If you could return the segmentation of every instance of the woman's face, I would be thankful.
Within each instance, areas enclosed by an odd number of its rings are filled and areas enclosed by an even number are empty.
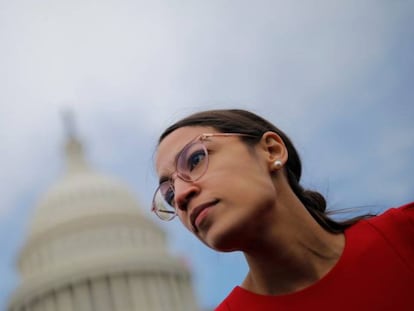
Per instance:
[[[217,133],[217,130],[210,127],[183,127],[172,132],[159,144],[156,160],[156,169],[159,177],[173,177],[175,201],[178,206],[177,213],[181,222],[203,242],[212,248],[221,251],[242,250],[249,245],[243,245],[262,231],[261,227],[266,221],[266,217],[275,203],[276,193],[271,174],[269,154],[260,142],[253,148],[247,147],[238,136],[215,136],[207,138],[203,143],[208,151],[208,166],[204,174],[195,181],[185,181],[176,176],[176,157],[187,144],[199,135],[206,133]]]

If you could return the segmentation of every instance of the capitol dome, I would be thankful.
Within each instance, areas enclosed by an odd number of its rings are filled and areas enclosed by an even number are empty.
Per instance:
[[[62,176],[40,199],[30,223],[27,239],[20,253],[18,264],[21,280],[20,285],[10,300],[9,311],[43,310],[92,311],[196,311],[197,307],[191,284],[191,275],[184,263],[168,253],[165,234],[151,221],[147,219],[137,201],[125,185],[118,181],[95,171],[86,162],[80,141],[72,133],[67,139],[65,148],[66,162],[66,171]]]

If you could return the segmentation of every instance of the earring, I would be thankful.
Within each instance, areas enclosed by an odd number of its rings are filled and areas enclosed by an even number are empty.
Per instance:
[[[279,160],[275,160],[274,162],[274,166],[276,169],[280,169],[282,166],[282,162]]]

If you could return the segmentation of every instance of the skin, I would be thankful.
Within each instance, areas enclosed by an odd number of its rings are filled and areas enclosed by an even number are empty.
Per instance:
[[[329,272],[337,262],[343,251],[345,240],[343,234],[333,234],[326,231],[314,220],[290,188],[283,169],[288,157],[286,148],[280,137],[275,132],[266,132],[257,145],[250,149],[237,137],[212,137],[206,144],[209,154],[208,170],[198,181],[187,182],[175,177],[175,196],[178,207],[177,213],[183,225],[207,246],[218,251],[242,251],[248,263],[249,271],[241,286],[255,293],[272,295],[289,293],[297,291],[315,283]],[[158,176],[172,176],[175,171],[175,157],[187,143],[202,133],[216,133],[216,129],[209,127],[183,127],[172,132],[160,143],[156,158],[156,168]],[[204,207],[194,223],[190,218],[199,207]],[[282,167],[275,167],[275,160],[282,161]]]

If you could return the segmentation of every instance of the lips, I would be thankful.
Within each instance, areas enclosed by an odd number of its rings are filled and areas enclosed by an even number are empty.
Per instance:
[[[196,207],[192,210],[190,214],[190,218],[191,224],[194,230],[194,231],[198,231],[198,226],[200,222],[202,217],[205,213],[205,210],[210,207],[216,204],[217,204],[218,200],[216,199],[217,200],[210,201],[202,204]]]

